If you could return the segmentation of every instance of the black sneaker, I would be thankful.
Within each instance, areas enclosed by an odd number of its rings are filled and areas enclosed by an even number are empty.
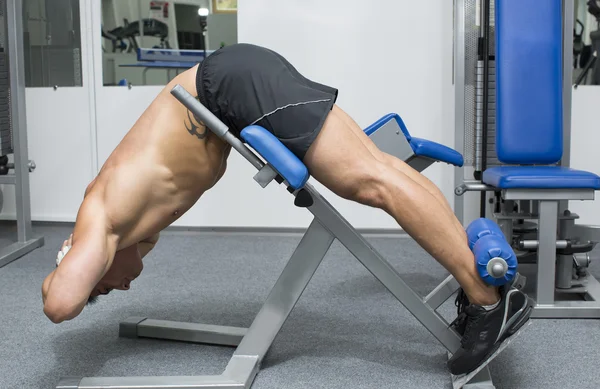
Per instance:
[[[457,316],[455,320],[451,322],[449,326],[454,328],[459,335],[463,336],[466,328],[467,320],[467,316],[465,311],[466,307],[470,305],[468,298],[466,294],[462,288],[460,288],[457,294],[455,301],[455,305],[457,308]]]
[[[464,316],[463,321],[460,325],[463,330],[460,349],[456,351],[447,364],[452,374],[457,375],[466,374],[474,370],[490,356],[502,343],[506,339],[515,333],[529,320],[533,307],[533,302],[523,292],[509,284],[499,288],[501,298],[497,307],[488,311],[481,306],[470,304],[463,308]]]
[[[457,317],[449,326],[454,328],[459,335],[463,336],[465,332],[467,321],[466,322],[467,316],[465,310],[470,303],[466,294],[462,288],[460,288],[457,294],[455,301],[455,305],[457,308]],[[521,290],[524,288],[527,279],[518,273],[517,273],[511,282],[507,284],[507,288],[515,288]]]

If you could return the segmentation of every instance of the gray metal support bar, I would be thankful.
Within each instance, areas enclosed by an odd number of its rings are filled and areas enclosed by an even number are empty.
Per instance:
[[[431,292],[425,297],[424,302],[434,309],[438,308],[460,288],[460,285],[452,275],[450,275]]]
[[[0,252],[0,268],[41,246],[44,242],[43,238],[37,238],[33,236],[31,220],[29,172],[29,166],[27,138],[26,115],[23,32],[23,0],[3,1],[6,8],[5,12],[10,81],[10,110],[14,151],[14,175],[4,177],[0,177],[0,183],[14,184],[15,190],[17,233],[17,242],[4,248]]]
[[[22,15],[23,5],[22,0],[6,1],[7,9],[6,20],[7,24],[8,52],[10,71],[11,111],[11,119],[13,130],[15,177],[16,206],[18,226],[18,242],[24,242],[32,238],[29,188],[29,164],[27,144],[25,86],[23,33],[23,19]]]
[[[456,186],[455,191],[455,196],[461,196],[468,192],[476,191],[480,192],[485,191],[497,191],[498,189],[494,187],[485,184],[479,181],[471,180],[464,180],[462,184]]]
[[[187,342],[218,345],[229,346],[238,346],[248,329],[244,328],[191,323],[141,318],[130,318],[120,323],[119,336],[124,337],[133,338],[138,337],[182,341]]]
[[[556,288],[561,289],[567,289],[571,288],[572,284],[574,262],[572,255],[565,255],[557,254],[556,277],[555,276]],[[561,219],[558,221],[557,236],[557,248],[560,248],[562,241],[566,243],[566,239],[568,239],[567,233],[568,225],[574,221],[566,219]],[[558,213],[560,213],[560,201],[558,207]]]
[[[563,154],[559,165],[570,168],[571,140],[572,101],[573,81],[573,61],[571,53],[573,53],[573,32],[575,16],[574,0],[563,0],[563,86],[562,90],[563,94]]]
[[[263,306],[249,329],[247,334],[241,342],[234,355],[241,355],[258,356],[262,360],[285,321],[306,287],[334,240],[334,236],[315,219],[314,219],[267,298]]]
[[[33,239],[29,241],[25,242],[16,242],[0,249],[0,268],[18,259],[24,255],[37,248],[43,246],[43,237],[38,239]]]
[[[454,149],[464,155],[465,121],[466,121],[465,108],[465,83],[466,79],[465,62],[465,7],[464,0],[454,0],[454,31],[453,80],[455,95],[455,124],[454,122],[455,132]],[[464,198],[461,196],[454,196],[454,213],[461,224],[465,225],[465,211]],[[454,168],[454,186],[457,187],[463,183],[466,169]]]
[[[558,215],[558,201],[540,201],[539,208],[540,214],[538,232],[538,237],[539,245],[538,249],[537,284],[537,292],[536,299],[537,305],[544,305],[554,303],[556,256],[557,225]]]
[[[88,377],[80,379],[78,386],[68,386],[76,381],[62,381],[57,388],[68,389],[185,389],[203,389],[208,388],[231,389],[239,389],[246,388],[242,384],[229,377],[223,376],[177,376],[165,377],[142,376],[138,377]]]
[[[554,200],[558,201],[567,200],[594,200],[595,196],[595,191],[592,189],[507,189],[502,191],[502,197],[506,200],[536,200],[540,201],[545,200]]]
[[[556,288],[561,289],[567,289],[571,288],[572,284],[573,263],[573,259],[572,255],[557,255],[556,270]]]
[[[571,226],[568,232],[568,236],[582,240],[580,241],[600,242],[600,225],[591,225],[575,224]]]
[[[0,185],[3,184],[7,184],[12,185],[16,184],[16,179],[15,175],[11,174],[10,175],[2,176],[0,176]]]
[[[106,377],[66,378],[59,383],[56,389],[98,389],[102,388],[145,389],[184,389],[197,388],[246,389],[250,387],[260,367],[260,363],[333,242],[334,236],[315,219],[311,224],[281,274],[249,329],[217,326],[156,320],[141,318],[131,318],[121,324],[121,331],[128,336],[135,336],[227,345],[239,345],[222,375],[216,376],[129,377]]]
[[[571,143],[572,100],[573,84],[573,61],[571,53],[573,53],[573,37],[575,14],[575,7],[574,0],[563,0],[563,86],[562,90],[563,98],[563,152],[560,165],[564,167],[570,167]],[[559,202],[559,212],[561,213],[568,209],[569,203],[567,199]]]
[[[455,352],[460,346],[460,340],[456,332],[449,328],[448,323],[432,308],[423,301],[421,297],[412,290],[401,277],[394,267],[379,254],[336,210],[309,184],[304,187],[312,196],[314,203],[309,209],[313,214],[367,269],[416,317],[449,352]]]

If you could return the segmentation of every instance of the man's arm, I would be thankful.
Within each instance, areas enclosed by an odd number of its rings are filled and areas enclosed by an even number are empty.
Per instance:
[[[44,312],[52,322],[58,323],[74,318],[82,311],[94,287],[111,266],[118,244],[118,238],[108,228],[108,223],[102,199],[97,197],[87,196],[78,213],[73,236],[73,245],[58,267],[46,279],[43,284],[42,291],[44,303]]]
[[[158,233],[148,238],[141,241],[136,244],[118,251],[115,254],[114,260],[119,261],[117,260],[122,259],[132,255],[137,256],[139,255],[142,260],[155,246],[159,239],[159,233]]]

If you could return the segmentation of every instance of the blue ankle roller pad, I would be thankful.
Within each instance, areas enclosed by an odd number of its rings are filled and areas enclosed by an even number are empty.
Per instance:
[[[484,236],[491,235],[497,235],[504,238],[504,235],[498,224],[491,220],[486,218],[479,218],[470,223],[466,230],[466,232],[468,239],[469,247],[472,251],[475,244],[478,240]]]
[[[368,127],[364,129],[365,135],[370,136],[390,120],[395,120],[401,130],[409,143],[415,155],[432,159],[436,161],[444,162],[456,166],[462,167],[464,163],[463,156],[458,152],[444,145],[431,141],[419,138],[415,138],[411,136],[403,121],[399,115],[394,113],[390,113]]]
[[[503,285],[513,280],[516,274],[518,265],[517,257],[514,252],[497,223],[487,218],[479,218],[470,223],[466,230],[469,246],[473,253],[478,273],[485,283],[490,285],[497,286]],[[506,264],[506,273],[502,276],[497,278],[492,275],[488,266],[498,262],[497,258],[501,258]],[[490,264],[491,260],[495,261]]]
[[[272,166],[289,184],[294,189],[300,189],[305,185],[309,177],[309,173],[307,168],[299,158],[295,155],[286,147],[271,133],[262,127],[256,125],[252,125],[243,129],[241,133],[241,138],[264,158],[266,162]]]
[[[478,272],[485,283],[494,286],[500,286],[509,282],[515,277],[517,269],[517,259],[513,250],[503,236],[493,235],[487,235],[480,238],[475,244],[473,248],[473,252],[475,259]],[[493,277],[488,271],[488,263],[495,258],[502,258],[508,266],[505,276],[498,278]]]
[[[562,49],[562,0],[496,0],[495,16],[496,20],[496,84],[497,102],[496,113],[497,117],[496,146],[498,159],[505,164],[553,164],[561,159],[563,142],[562,70],[563,66]]]

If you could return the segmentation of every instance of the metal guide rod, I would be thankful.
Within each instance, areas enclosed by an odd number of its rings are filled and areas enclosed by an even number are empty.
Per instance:
[[[482,33],[481,37],[483,42],[482,52],[480,57],[483,61],[484,68],[483,77],[483,100],[482,119],[481,155],[481,175],[487,169],[487,146],[489,113],[489,57],[490,35],[490,0],[482,0],[482,6],[483,20]],[[487,195],[485,192],[481,192],[480,197],[480,217],[486,217],[486,201]]]
[[[15,177],[16,177],[15,187],[18,227],[18,240],[23,243],[32,237],[29,189],[27,146],[27,141],[25,101],[25,86],[23,38],[22,1],[9,1],[6,3],[7,9],[6,17],[8,56],[10,66],[11,120],[13,128],[14,154]]]
[[[171,94],[187,108],[210,130],[228,143],[250,162],[254,166],[259,170],[263,168],[265,164],[239,139],[230,132],[227,126],[223,123],[211,112],[187,91],[181,85],[177,84],[171,91]]]

